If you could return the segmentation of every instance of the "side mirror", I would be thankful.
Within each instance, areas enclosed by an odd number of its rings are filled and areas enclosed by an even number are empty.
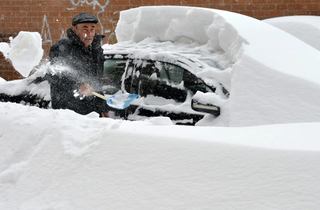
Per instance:
[[[201,102],[196,99],[192,99],[191,104],[191,108],[196,111],[212,114],[216,116],[219,116],[220,114],[220,107],[217,106],[212,104],[206,104]]]

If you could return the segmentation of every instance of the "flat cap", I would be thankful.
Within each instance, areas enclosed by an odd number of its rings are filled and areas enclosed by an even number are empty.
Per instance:
[[[95,24],[99,22],[97,18],[93,15],[88,13],[81,13],[73,17],[72,24],[74,26],[80,23],[95,23]]]

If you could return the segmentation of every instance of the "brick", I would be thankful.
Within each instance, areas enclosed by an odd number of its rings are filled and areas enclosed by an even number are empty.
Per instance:
[[[315,1],[311,0],[296,0],[296,3],[312,3]]]
[[[276,10],[287,10],[287,4],[277,4],[276,6]]]
[[[234,4],[236,5],[231,5],[231,7],[232,11],[241,11],[246,10],[246,6],[242,4]]]
[[[319,8],[319,4],[304,4],[302,8],[302,9],[307,10],[318,10]]]
[[[249,4],[251,5],[246,5],[246,10],[260,10],[260,5],[258,4]]]
[[[276,6],[275,4],[264,4],[266,5],[261,5],[260,9],[263,10],[275,10]]]
[[[269,11],[269,16],[272,17],[277,17],[284,16],[285,15],[285,11]]]
[[[210,3],[210,0],[195,0],[195,4],[206,4]],[[171,3],[174,1],[170,2]]]
[[[253,15],[254,17],[254,11],[240,11],[240,15],[241,14],[252,17]]]
[[[257,4],[263,4],[267,3],[267,0],[252,0],[252,3]]]
[[[252,2],[252,0],[238,0],[237,3],[242,4],[251,4]]]
[[[157,5],[167,5],[168,4],[168,0],[156,0],[155,3]]]
[[[303,6],[302,4],[289,4],[288,6],[288,10],[302,10]]]
[[[267,0],[267,3],[271,4],[270,3],[278,4],[282,4],[284,2],[281,0]]]
[[[254,16],[261,17],[265,17],[269,16],[269,15],[268,11],[254,11]]]
[[[219,4],[221,5],[212,5],[214,9],[215,8],[217,9],[231,11],[231,5],[223,4]]]
[[[296,0],[283,0],[283,3],[288,4],[288,5],[292,3],[296,3]]]

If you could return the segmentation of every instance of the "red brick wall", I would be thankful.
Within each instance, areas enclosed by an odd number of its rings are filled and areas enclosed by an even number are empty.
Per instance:
[[[104,43],[112,43],[116,42],[113,34],[119,15],[119,11],[144,5],[172,5],[195,6],[219,9],[231,11],[254,17],[258,19],[263,19],[272,17],[294,15],[320,15],[320,0],[108,0],[28,0],[0,0],[0,42],[7,42],[10,36],[15,37],[21,31],[38,31],[42,36],[45,53],[44,58],[47,58],[49,47],[64,35],[67,28],[71,26],[71,21],[73,16],[81,12],[88,12],[98,16],[102,25],[98,25],[97,32],[106,35]],[[9,80],[22,78],[20,74],[14,70],[9,62],[5,60],[0,52],[0,77]]]

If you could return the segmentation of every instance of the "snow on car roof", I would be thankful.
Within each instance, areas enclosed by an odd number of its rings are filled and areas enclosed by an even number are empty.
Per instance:
[[[194,7],[172,6],[146,6],[125,10],[120,13],[120,18],[115,31],[119,43],[130,41],[137,43],[141,42],[147,38],[151,38],[163,42],[170,41],[175,42],[184,39],[190,43],[190,40],[216,52],[221,52],[227,59],[227,61],[231,66],[239,61],[247,61],[243,57],[249,57],[258,63],[289,75],[306,79],[320,84],[319,79],[315,79],[314,74],[320,74],[313,67],[317,62],[312,59],[307,60],[302,66],[302,63],[292,58],[301,57],[301,51],[308,51],[309,56],[303,57],[318,56],[319,52],[294,37],[288,35],[287,33],[259,20],[243,15],[231,12],[220,10]]]
[[[211,76],[208,74],[204,74],[205,71],[211,72],[213,71],[220,72],[226,69],[228,65],[224,63],[222,58],[223,56],[221,52],[216,52],[211,49],[199,44],[186,39],[182,42],[178,41],[174,42],[169,41],[161,42],[152,38],[147,38],[139,43],[135,43],[131,41],[127,41],[123,42],[113,45],[103,45],[105,55],[117,55],[116,58],[122,58],[122,56],[126,56],[127,58],[138,59],[152,60],[157,61],[161,61],[171,63],[183,67],[204,80],[207,84],[217,86],[217,82],[213,75]],[[184,43],[189,42],[189,45]]]

